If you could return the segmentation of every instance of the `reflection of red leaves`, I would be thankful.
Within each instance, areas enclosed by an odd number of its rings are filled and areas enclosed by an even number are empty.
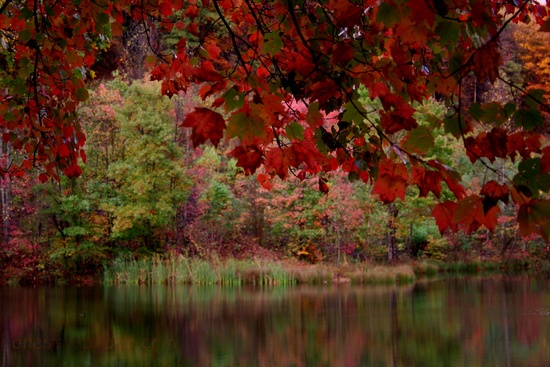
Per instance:
[[[209,140],[210,140],[214,146],[218,145],[223,136],[224,130],[226,126],[225,121],[221,114],[205,108],[196,108],[194,112],[188,114],[182,123],[182,126],[192,128],[191,138],[195,147]]]

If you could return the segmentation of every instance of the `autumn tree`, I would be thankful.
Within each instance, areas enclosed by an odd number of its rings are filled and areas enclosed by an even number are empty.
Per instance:
[[[3,140],[26,157],[3,169],[5,173],[18,174],[37,165],[43,170],[41,180],[58,176],[58,168],[68,176],[79,176],[78,158],[85,141],[76,112],[77,105],[89,96],[84,84],[99,49],[107,47],[112,38],[122,35],[125,14],[139,21],[145,33],[156,31],[167,34],[176,29],[183,32],[173,48],[151,47],[158,60],[150,76],[162,82],[162,93],[171,96],[199,84],[201,97],[215,100],[207,107],[198,107],[184,118],[181,125],[192,128],[191,138],[195,144],[233,139],[235,145],[230,153],[247,174],[260,171],[260,182],[268,188],[273,177],[318,175],[321,192],[327,189],[322,173],[340,168],[352,176],[372,184],[382,201],[389,204],[405,196],[407,186],[417,186],[421,197],[431,193],[440,200],[433,212],[440,230],[457,229],[495,228],[500,202],[517,204],[521,234],[535,232],[547,238],[550,233],[550,202],[545,198],[549,188],[550,152],[538,128],[542,125],[543,92],[537,89],[523,90],[525,104],[494,102],[470,105],[463,103],[464,80],[473,73],[478,81],[502,81],[515,86],[498,72],[503,60],[498,44],[505,28],[513,23],[535,23],[549,31],[548,7],[531,0],[504,2],[492,0],[381,1],[321,0],[256,1],[205,0],[199,1],[159,0],[137,3],[129,0],[76,2],[5,0],[0,7],[0,20],[3,44],[0,59]],[[479,162],[495,173],[495,159],[519,161],[517,173],[481,183],[479,192],[468,193],[464,190],[459,173],[427,153],[420,143],[433,138],[431,130],[419,125],[414,113],[416,108],[434,95],[448,106],[446,117],[433,120],[431,128],[442,128],[461,142],[471,162]],[[359,87],[367,89],[370,98],[379,100],[381,108],[371,111],[360,104]],[[444,186],[452,192],[453,198],[441,197]]]

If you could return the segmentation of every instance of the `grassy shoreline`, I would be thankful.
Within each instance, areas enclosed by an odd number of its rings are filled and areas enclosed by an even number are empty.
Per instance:
[[[166,258],[158,256],[140,259],[117,258],[104,268],[103,284],[112,285],[141,284],[145,285],[162,284],[214,285],[227,286],[249,285],[278,286],[304,284],[319,285],[337,283],[366,284],[410,284],[417,280],[442,276],[510,274],[524,274],[533,275],[550,273],[550,263],[545,262],[524,260],[486,261],[479,260],[466,262],[443,263],[431,261],[423,261],[392,265],[376,265],[371,263],[323,264],[306,264],[292,260],[275,261],[256,259],[243,260],[231,259],[224,260],[217,258],[206,260],[177,255]]]

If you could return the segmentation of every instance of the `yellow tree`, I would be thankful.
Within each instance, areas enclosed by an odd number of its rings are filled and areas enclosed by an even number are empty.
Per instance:
[[[550,33],[539,31],[539,26],[532,24],[519,24],[515,26],[514,36],[519,48],[519,56],[522,62],[526,85],[527,89],[540,89],[545,91],[546,102],[550,96]]]

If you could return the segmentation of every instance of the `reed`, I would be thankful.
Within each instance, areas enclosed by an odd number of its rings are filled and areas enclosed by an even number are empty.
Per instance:
[[[440,270],[438,265],[434,263],[426,261],[424,261],[417,263],[413,264],[413,270],[416,276],[417,277],[432,278],[438,275],[438,274]]]
[[[409,265],[387,266],[378,266],[367,263],[351,263],[338,265],[322,264],[305,264],[289,260],[278,262],[255,259],[244,260],[212,258],[208,260],[192,258],[180,255],[170,255],[136,259],[129,257],[118,257],[104,267],[103,283],[116,285],[125,284],[183,284],[237,286],[246,284],[264,286],[283,286],[299,284],[309,284],[313,285],[349,283],[360,284],[405,284],[413,282],[418,278],[430,278],[440,275],[456,276],[474,274],[513,273],[529,271],[550,274],[550,262],[531,262],[524,260],[493,262],[477,260],[469,262],[444,263],[427,260]]]
[[[230,259],[221,264],[218,276],[220,285],[233,286],[242,285],[242,279],[241,270],[238,270],[243,267],[236,259]]]
[[[351,283],[370,284],[405,284],[414,282],[417,279],[413,268],[409,265],[399,265],[395,266],[377,266],[365,268],[358,268],[350,274]]]
[[[200,259],[195,259],[190,262],[189,270],[190,274],[190,283],[200,285],[213,285],[219,283],[216,273],[210,263],[204,260]]]
[[[264,262],[262,263],[258,263],[258,265],[262,270],[260,274],[260,278],[259,285],[290,285],[297,284],[297,280],[290,270],[283,269],[281,263],[271,262]]]
[[[170,276],[168,268],[170,262],[166,262],[159,256],[155,256],[151,259],[151,263],[150,284],[168,284]]]

